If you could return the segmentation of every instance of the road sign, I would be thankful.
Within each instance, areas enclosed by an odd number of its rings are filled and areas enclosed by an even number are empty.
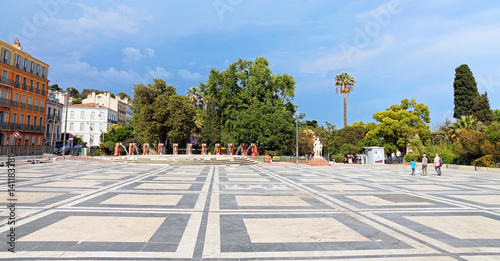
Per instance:
[[[16,131],[16,132],[13,133],[13,135],[15,138],[19,138],[20,137],[20,133]]]
[[[73,134],[69,134],[69,138],[72,139],[73,138]]]

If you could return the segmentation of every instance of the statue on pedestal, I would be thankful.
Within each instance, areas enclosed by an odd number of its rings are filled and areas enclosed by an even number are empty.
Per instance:
[[[322,156],[322,150],[323,146],[319,139],[320,138],[317,138],[313,145],[314,154],[314,158],[321,158]]]

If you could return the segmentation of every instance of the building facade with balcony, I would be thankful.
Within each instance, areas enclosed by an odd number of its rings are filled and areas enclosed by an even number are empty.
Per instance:
[[[0,145],[44,145],[44,137],[46,116],[47,92],[49,82],[48,77],[49,65],[33,57],[22,49],[18,39],[14,44],[10,45],[0,40]],[[13,135],[16,131],[20,133],[20,137],[16,138]]]
[[[64,104],[59,102],[58,96],[62,94],[49,90],[47,98],[46,122],[45,135],[45,145],[53,146],[57,142],[62,141],[62,127],[61,129],[62,123],[62,119]]]
[[[65,115],[62,120],[63,124],[62,123],[63,132],[66,125],[67,133],[72,134],[81,138],[86,142],[88,146],[98,146],[100,143],[100,138],[102,133],[106,133],[109,126],[118,122],[118,113],[112,109],[93,103],[88,103],[86,104],[77,104],[68,106],[68,110],[67,123],[65,123]],[[62,112],[65,113],[66,106]]]
[[[123,123],[127,121],[127,107],[129,102],[128,98],[121,98],[119,95],[114,98],[110,96],[112,95],[108,92],[97,94],[93,91],[87,98],[82,100],[82,104],[92,103],[101,105],[111,109],[118,113],[118,122]]]

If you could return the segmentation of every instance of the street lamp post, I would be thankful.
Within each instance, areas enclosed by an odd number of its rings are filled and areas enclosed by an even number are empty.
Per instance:
[[[68,109],[69,97],[68,92],[65,93],[66,97],[66,104],[65,121],[65,128],[63,141],[63,145],[62,150],[63,148],[62,158],[64,161],[65,157],[65,151],[66,141],[67,127],[67,123]]]
[[[298,154],[298,115],[299,117],[298,108],[299,106],[298,105],[294,105],[296,109],[296,161],[297,165],[299,163]]]

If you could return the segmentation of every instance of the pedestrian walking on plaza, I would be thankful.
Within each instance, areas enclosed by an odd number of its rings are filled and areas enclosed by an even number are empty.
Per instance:
[[[442,160],[438,155],[437,153],[434,160],[434,165],[437,173],[439,177],[440,175],[441,177],[441,172]]]
[[[410,174],[415,175],[416,163],[413,158],[412,158],[409,164],[410,164],[410,165],[412,169],[412,173]]]
[[[428,157],[427,159],[426,154],[423,154],[422,163],[422,174],[423,176],[427,176],[427,171]]]

